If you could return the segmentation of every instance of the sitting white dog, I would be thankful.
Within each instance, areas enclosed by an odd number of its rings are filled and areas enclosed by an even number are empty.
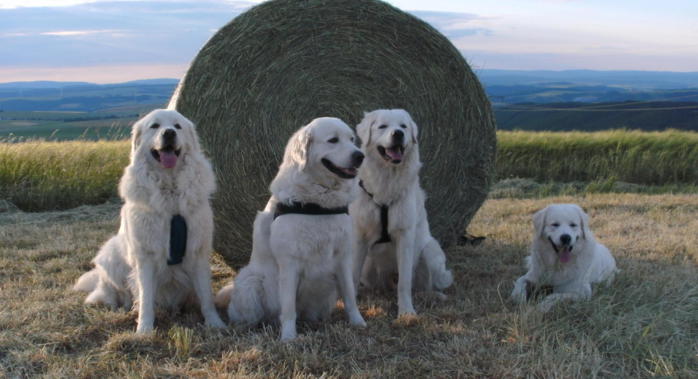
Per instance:
[[[345,123],[336,118],[325,117],[316,119],[296,132],[289,140],[277,175],[269,187],[272,195],[264,211],[258,213],[254,223],[253,248],[249,264],[240,271],[233,283],[223,288],[216,297],[216,304],[227,309],[231,322],[247,327],[279,317],[281,325],[281,341],[296,339],[296,316],[312,321],[326,320],[337,302],[337,287],[343,299],[346,313],[352,325],[366,326],[357,306],[352,271],[352,226],[347,207],[357,192],[355,177],[364,157],[354,142],[354,133]]]
[[[588,215],[576,204],[552,204],[534,214],[533,221],[535,231],[530,255],[526,260],[528,272],[517,280],[511,296],[515,302],[522,303],[531,298],[536,290],[548,286],[552,286],[552,293],[543,299],[539,307],[543,311],[548,311],[559,301],[568,299],[573,300],[590,298],[592,294],[592,284],[604,282],[610,285],[617,271],[615,260],[607,248],[596,241],[590,229]]]
[[[425,195],[419,183],[419,171],[422,165],[417,142],[418,130],[416,124],[406,110],[398,109],[372,111],[366,114],[357,127],[357,132],[362,141],[362,150],[367,157],[359,171],[361,193],[351,205],[350,210],[354,223],[357,250],[353,278],[368,288],[388,288],[394,285],[394,275],[398,274],[397,292],[398,302],[398,316],[415,313],[412,298],[413,289],[437,293],[441,298],[446,297],[440,292],[451,285],[453,281],[452,273],[445,267],[446,257],[438,242],[431,236],[425,206]]]
[[[119,192],[125,203],[121,210],[121,222],[119,232],[104,244],[93,261],[95,268],[80,277],[73,289],[90,293],[84,302],[104,304],[114,308],[130,309],[135,298],[138,308],[137,333],[150,332],[154,328],[155,305],[178,309],[185,301],[198,299],[207,325],[215,327],[225,327],[217,313],[213,301],[209,257],[212,250],[213,219],[209,199],[215,188],[215,178],[210,164],[201,151],[194,124],[174,110],[155,110],[134,124],[132,132],[132,145],[130,161],[120,181]]]

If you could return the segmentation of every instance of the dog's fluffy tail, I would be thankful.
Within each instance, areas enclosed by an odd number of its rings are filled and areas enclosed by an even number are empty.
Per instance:
[[[85,273],[81,276],[72,288],[73,290],[78,291],[87,292],[91,292],[97,287],[99,279],[99,274],[96,268]]]
[[[260,273],[255,271],[252,267],[248,266],[241,270],[234,282],[222,289],[216,296],[216,304],[222,304],[227,305],[227,311],[230,322],[242,327],[251,327],[256,325],[264,319],[265,315],[264,298],[265,294],[264,287],[264,276]]]
[[[227,307],[230,302],[233,290],[234,290],[234,282],[227,285],[220,290],[219,291],[214,298],[214,302],[217,307],[223,309],[227,308]]]
[[[453,281],[453,276],[450,270],[446,269],[446,258],[444,253],[437,241],[432,238],[425,246],[422,252],[422,256],[425,262],[434,287],[435,289],[440,291],[452,285]]]

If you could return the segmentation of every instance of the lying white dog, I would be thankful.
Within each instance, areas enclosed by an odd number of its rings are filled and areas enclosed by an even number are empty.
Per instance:
[[[335,118],[318,118],[299,130],[289,139],[278,174],[269,187],[272,195],[264,211],[258,213],[254,224],[253,249],[249,264],[239,272],[233,283],[222,289],[216,297],[216,304],[227,307],[230,321],[243,326],[253,326],[261,322],[281,318],[281,340],[295,339],[296,335],[296,316],[313,321],[326,319],[335,305],[339,288],[350,324],[366,326],[357,306],[352,271],[352,227],[347,207],[357,192],[355,177],[364,157],[354,143],[354,133],[344,122]]]
[[[421,167],[417,142],[417,126],[408,113],[400,109],[378,110],[368,113],[357,127],[358,134],[362,141],[362,150],[367,157],[359,171],[361,194],[349,207],[354,223],[357,250],[354,269],[355,281],[369,287],[388,287],[392,285],[394,274],[398,272],[398,315],[415,314],[412,299],[412,289],[440,292],[452,284],[452,274],[445,266],[446,257],[439,244],[431,235],[424,203],[425,195],[419,184],[419,171]]]
[[[119,184],[119,192],[125,203],[121,210],[121,224],[117,235],[108,240],[94,259],[95,268],[80,277],[73,289],[88,292],[85,303],[102,303],[114,308],[122,307],[130,309],[135,298],[138,308],[138,333],[148,332],[153,329],[155,305],[175,309],[188,300],[198,299],[207,325],[215,327],[225,327],[213,304],[209,258],[212,247],[213,222],[209,199],[215,188],[215,178],[210,164],[202,153],[193,123],[174,110],[155,110],[134,124],[132,132],[132,145],[130,161]]]
[[[617,271],[615,261],[608,249],[596,241],[590,229],[588,215],[576,204],[552,204],[534,214],[533,221],[535,231],[530,255],[526,260],[528,272],[516,281],[512,294],[513,300],[518,303],[526,302],[537,288],[552,286],[552,294],[545,297],[539,307],[543,311],[548,311],[558,302],[566,299],[573,300],[590,298],[592,294],[592,284],[604,282],[611,283]]]

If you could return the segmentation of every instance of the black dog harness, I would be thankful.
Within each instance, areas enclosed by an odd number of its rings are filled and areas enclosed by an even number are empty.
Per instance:
[[[310,203],[292,202],[291,204],[279,203],[277,205],[274,214],[274,219],[282,215],[287,214],[321,215],[329,215],[348,214],[348,207],[329,208],[325,208],[315,203]]]
[[[174,265],[182,263],[186,251],[187,239],[187,225],[185,219],[180,215],[176,215],[171,218],[170,241],[170,247],[169,256],[167,262],[168,265]]]
[[[373,244],[387,243],[392,241],[390,234],[388,232],[389,219],[388,216],[389,207],[390,206],[376,203],[373,199],[373,194],[367,191],[363,184],[363,180],[359,180],[359,185],[363,190],[373,201],[380,209],[381,233],[381,238]]]

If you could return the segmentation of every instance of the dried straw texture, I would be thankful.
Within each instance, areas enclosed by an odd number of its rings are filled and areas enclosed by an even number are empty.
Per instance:
[[[216,248],[234,267],[246,263],[251,245],[251,227],[256,211],[262,208],[268,197],[268,186],[280,163],[284,146],[291,133],[317,116],[336,116],[353,126],[359,122],[364,112],[380,108],[404,108],[410,112],[420,127],[420,148],[423,161],[422,184],[428,194],[427,207],[433,232],[444,245],[449,245],[461,234],[485,198],[491,181],[496,145],[495,124],[490,105],[479,82],[458,50],[442,35],[426,23],[383,2],[372,0],[271,0],[251,9],[222,28],[202,49],[190,68],[170,104],[197,123],[203,143],[215,165],[219,186],[214,202],[216,221]]]

